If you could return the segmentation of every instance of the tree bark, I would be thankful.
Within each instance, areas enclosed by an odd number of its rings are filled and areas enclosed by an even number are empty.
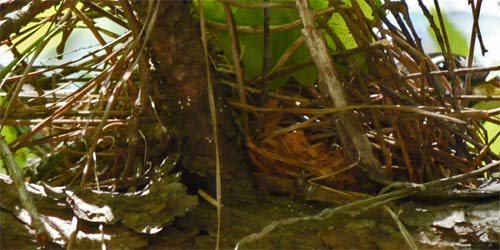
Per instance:
[[[155,28],[150,40],[152,51],[152,55],[156,65],[160,79],[158,89],[167,95],[166,105],[172,113],[172,125],[180,133],[180,150],[183,155],[183,165],[189,170],[201,175],[208,174],[210,191],[215,191],[214,177],[215,173],[215,152],[207,94],[207,75],[199,21],[193,18],[191,3],[182,1],[161,1]],[[244,147],[237,143],[238,134],[232,122],[233,117],[224,102],[224,91],[216,85],[216,99],[219,132],[221,148],[222,173],[225,184],[224,189],[233,190],[229,181],[236,180],[239,186],[243,183],[247,190],[251,188],[251,176],[247,168],[240,165],[245,155]]]

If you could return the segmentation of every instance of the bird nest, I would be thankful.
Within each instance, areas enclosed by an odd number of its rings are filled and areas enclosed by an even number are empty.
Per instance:
[[[500,124],[498,108],[488,111],[474,109],[472,105],[481,97],[468,95],[477,78],[483,79],[489,69],[456,64],[450,53],[441,54],[447,64],[438,66],[423,50],[415,33],[405,28],[398,28],[384,18],[380,11],[385,8],[395,10],[389,5],[377,9],[371,5],[374,19],[363,15],[360,6],[337,3],[325,10],[317,10],[313,16],[317,22],[302,31],[303,37],[294,42],[284,53],[292,53],[300,46],[308,48],[312,54],[317,44],[306,42],[318,30],[327,50],[318,50],[329,58],[330,67],[318,63],[319,53],[300,63],[283,63],[290,55],[283,55],[271,71],[250,80],[241,65],[230,66],[234,74],[229,74],[224,83],[239,90],[238,101],[231,102],[232,107],[240,111],[239,122],[247,137],[248,155],[255,167],[257,181],[263,190],[290,193],[297,192],[297,183],[307,183],[340,190],[373,190],[373,183],[385,184],[398,181],[420,183],[470,172],[482,165],[499,159],[498,154],[490,150],[489,146],[499,134],[489,134],[483,125],[485,121]],[[338,38],[338,32],[322,22],[321,15],[329,11],[343,18],[357,46],[347,49]],[[332,95],[332,83],[323,77],[328,70],[332,71],[342,88],[343,104]],[[312,84],[302,81],[295,73],[313,65],[320,76]],[[369,174],[363,159],[369,153],[376,161],[375,178]],[[360,143],[369,144],[369,151],[360,151],[358,138],[352,136],[353,131],[359,131],[366,140]],[[277,79],[287,79],[285,84],[268,92],[269,87]],[[244,57],[234,49],[225,53],[233,55],[233,59]],[[407,27],[413,27],[411,20],[398,17]],[[301,22],[306,26],[304,12],[298,6]],[[444,49],[448,41],[440,39]],[[233,45],[243,43],[233,39]],[[435,29],[436,34],[442,34],[441,30]],[[494,78],[492,84],[498,84],[498,80]],[[403,17],[407,12],[400,10]],[[285,183],[277,187],[275,183]],[[330,40],[336,45],[331,47]]]

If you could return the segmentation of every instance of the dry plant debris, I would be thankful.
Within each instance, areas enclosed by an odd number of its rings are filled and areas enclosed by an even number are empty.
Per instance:
[[[407,5],[387,3],[380,6],[369,0],[367,5],[361,6],[354,2],[331,1],[328,9],[316,10],[306,9],[305,14],[310,12],[316,26],[306,27],[305,36],[308,30],[319,30],[324,39],[331,42],[327,53],[342,84],[347,105],[333,108],[331,103],[337,101],[329,88],[321,83],[324,65],[316,65],[320,76],[317,83],[312,86],[302,83],[293,77],[293,72],[313,65],[312,61],[291,65],[284,62],[291,54],[284,54],[272,71],[254,79],[246,79],[246,102],[231,102],[232,106],[250,115],[247,142],[248,154],[257,171],[257,179],[272,176],[289,179],[299,183],[308,182],[339,190],[368,191],[371,183],[387,184],[393,182],[421,183],[470,172],[487,163],[499,160],[499,155],[489,149],[489,144],[499,136],[487,133],[482,124],[485,120],[500,125],[499,108],[487,111],[473,109],[466,98],[471,92],[463,83],[466,75],[474,77],[491,69],[458,66],[452,63],[444,70],[440,70],[424,52],[408,15]],[[345,49],[337,32],[323,22],[333,13],[341,16],[358,46]],[[368,153],[375,156],[382,167],[383,179],[370,175],[363,158]],[[351,131],[360,129],[369,140],[371,151],[360,152]],[[278,188],[266,181],[257,181],[263,190],[288,190],[291,195],[297,191],[286,181],[282,181],[283,186]],[[276,91],[266,93],[266,85],[277,78],[288,77],[288,82]],[[228,85],[241,90],[241,72],[234,73],[239,80],[238,85],[230,82],[235,76],[224,71]],[[397,16],[400,27],[391,24],[385,17],[384,11],[390,11]],[[451,53],[445,46],[448,42],[445,35],[440,41],[445,57]],[[359,122],[363,127],[353,128],[346,124],[345,119]],[[447,31],[438,28],[432,19],[435,34],[442,35]],[[273,30],[261,37],[276,35],[283,30]],[[300,46],[315,46],[319,43],[302,42]],[[295,42],[286,53],[292,53],[297,48]],[[284,7],[278,6],[260,6],[269,9]],[[217,68],[232,68],[220,63]],[[367,15],[366,6],[370,9],[371,16]],[[289,26],[284,30],[298,28]],[[250,32],[240,28],[240,32]],[[229,24],[235,20],[226,20]],[[492,79],[497,84],[499,79]],[[422,6],[424,12],[429,10]]]

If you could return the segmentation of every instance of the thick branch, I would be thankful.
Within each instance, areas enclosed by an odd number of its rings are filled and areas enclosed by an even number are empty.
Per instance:
[[[35,16],[56,4],[60,2],[56,1],[50,0],[41,0],[43,1],[37,0],[39,1],[32,1],[29,5],[25,10],[20,10],[16,13],[10,17],[5,18],[4,22],[0,23],[0,41],[10,38],[8,37],[13,33],[17,33],[23,26],[32,21]]]
[[[15,159],[6,142],[2,136],[0,136],[0,155],[4,163],[7,167],[16,187],[18,196],[20,201],[23,206],[28,212],[32,219],[32,226],[36,229],[37,233],[37,241],[44,243],[48,240],[47,232],[41,220],[37,209],[33,202],[33,201],[25,186],[25,185],[21,171],[15,160]]]

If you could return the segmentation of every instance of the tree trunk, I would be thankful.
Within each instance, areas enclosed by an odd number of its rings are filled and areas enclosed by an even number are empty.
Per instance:
[[[162,1],[160,7],[154,31],[150,40],[153,60],[158,70],[159,79],[158,88],[162,93],[167,95],[165,103],[174,118],[170,121],[180,137],[179,142],[179,148],[182,153],[182,165],[188,170],[198,175],[207,176],[208,186],[202,187],[215,194],[215,148],[207,94],[207,75],[199,21],[193,18],[191,3],[182,1]],[[241,164],[245,156],[244,147],[238,143],[239,136],[232,122],[232,116],[221,95],[228,95],[227,91],[216,86],[216,99],[219,133],[219,140],[221,149],[222,173],[224,181],[223,187],[228,191],[233,191],[232,183],[234,179],[239,189],[251,190],[251,176],[246,165]]]

